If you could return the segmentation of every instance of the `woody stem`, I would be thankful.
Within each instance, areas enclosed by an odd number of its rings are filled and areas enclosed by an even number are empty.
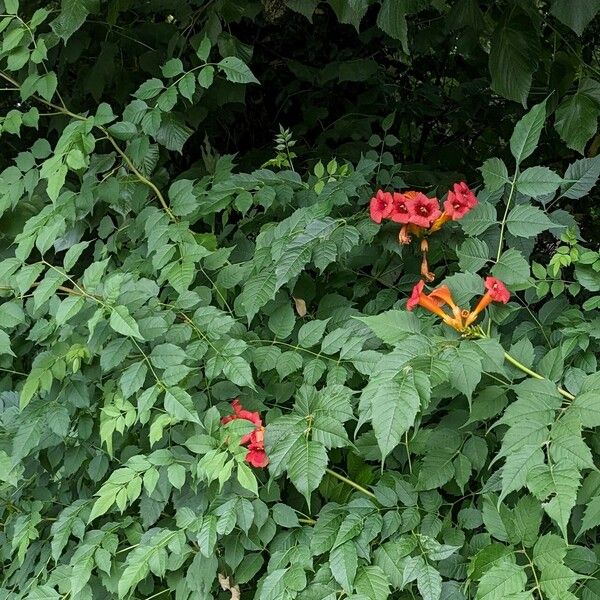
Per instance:
[[[326,469],[326,473],[349,485],[364,494],[376,500],[375,494],[365,488],[357,483],[334,471],[330,469]]]

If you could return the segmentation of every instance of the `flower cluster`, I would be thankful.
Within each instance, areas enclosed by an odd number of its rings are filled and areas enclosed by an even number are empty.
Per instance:
[[[259,413],[246,410],[241,405],[238,398],[232,401],[233,414],[222,418],[221,423],[225,424],[236,419],[243,419],[249,421],[255,425],[255,429],[241,438],[240,445],[247,445],[248,451],[245,458],[246,462],[255,467],[265,467],[269,464],[269,460],[264,449],[264,427]]]
[[[413,191],[389,193],[379,189],[370,202],[370,215],[372,220],[377,223],[381,223],[385,218],[404,225],[413,225],[413,231],[422,235],[424,230],[437,231],[447,221],[460,219],[478,204],[476,197],[465,182],[455,183],[443,204],[443,213],[437,198],[430,198],[421,192]]]
[[[457,306],[453,300],[451,292],[447,286],[440,286],[428,294],[424,293],[424,280],[419,281],[414,287],[410,298],[407,303],[407,310],[412,311],[416,306],[420,306],[439,316],[443,322],[457,330],[462,332],[472,324],[483,310],[492,302],[507,303],[510,298],[510,293],[504,284],[498,279],[490,276],[486,278],[484,283],[486,291],[472,311],[464,310]],[[449,308],[453,313],[449,314],[444,308]]]
[[[443,204],[443,212],[437,198],[430,198],[421,192],[413,191],[389,193],[379,189],[370,202],[370,215],[372,220],[377,223],[381,223],[385,218],[402,225],[399,234],[399,243],[405,245],[410,243],[412,239],[412,234],[422,238],[421,245],[422,256],[421,273],[427,281],[433,281],[434,276],[429,270],[427,260],[428,243],[425,237],[429,234],[438,231],[446,222],[459,220],[473,208],[477,205],[477,198],[464,181],[454,184]]]

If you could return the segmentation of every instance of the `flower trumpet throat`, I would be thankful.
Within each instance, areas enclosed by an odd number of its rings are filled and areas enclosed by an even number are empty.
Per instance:
[[[477,318],[480,313],[492,302],[507,303],[510,298],[510,293],[504,284],[495,277],[487,277],[484,283],[486,290],[473,311],[462,309],[454,302],[450,289],[444,285],[438,287],[428,294],[424,292],[425,281],[421,280],[414,287],[407,303],[407,310],[412,311],[416,306],[420,306],[440,317],[444,323],[458,331],[464,333]],[[448,307],[452,312],[451,316],[444,308]]]

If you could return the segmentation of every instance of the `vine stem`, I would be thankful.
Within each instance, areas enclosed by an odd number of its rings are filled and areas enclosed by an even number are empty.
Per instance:
[[[528,375],[533,378],[541,380],[545,379],[542,375],[530,369],[521,363],[507,352],[504,352],[504,356],[507,361],[508,362]],[[570,400],[575,400],[575,396],[570,393],[558,385],[557,387],[558,392],[564,397]]]
[[[326,473],[349,485],[354,488],[358,491],[366,495],[371,498],[376,499],[376,495],[370,491],[359,484],[336,472],[328,468],[327,467]]]
[[[155,184],[141,173],[126,154],[120,147],[104,126],[96,125],[99,130],[103,132],[107,139],[131,171],[138,179],[142,183],[151,189],[158,199],[163,209],[172,221],[176,222],[177,220],[167,203],[163,195]],[[38,102],[66,116],[82,121],[86,121],[88,117],[75,113],[63,106],[57,105],[44,99],[36,95],[31,96]],[[0,76],[20,90],[22,85],[17,81],[5,73],[0,70]]]
[[[503,241],[507,218],[511,203],[514,193],[516,185],[517,174],[516,172],[511,182],[511,187],[508,198],[506,204],[505,210],[501,224],[500,235],[497,253],[496,262],[498,262],[502,253],[503,245]]]
[[[526,374],[533,378],[540,380],[546,379],[545,377],[524,365],[506,351],[504,351],[504,356],[505,360]],[[557,386],[558,392],[564,397],[570,400],[575,400],[575,396],[559,386]],[[482,332],[475,332],[474,335],[479,338],[489,338],[489,336]]]

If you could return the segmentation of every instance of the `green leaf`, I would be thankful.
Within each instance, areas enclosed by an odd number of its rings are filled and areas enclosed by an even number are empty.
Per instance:
[[[496,212],[496,210],[493,205],[488,202],[479,202],[475,207],[475,208],[468,212],[459,222],[464,232],[468,235],[473,236],[477,236],[487,231],[490,227],[498,222]]]
[[[142,387],[148,371],[145,361],[139,361],[129,366],[122,374],[119,382],[123,396],[126,400],[128,398],[136,392]]]
[[[497,158],[491,158],[486,160],[480,168],[484,181],[485,186],[488,191],[492,193],[499,190],[509,183],[507,167],[501,159]]]
[[[249,325],[257,313],[259,309],[275,296],[276,284],[276,276],[274,271],[266,271],[249,279],[246,283],[239,298],[240,304],[244,307],[248,321]]]
[[[352,590],[357,571],[358,560],[356,547],[353,541],[350,540],[338,546],[332,550],[329,559],[329,564],[333,577],[346,592],[350,593]]]
[[[55,34],[57,35],[65,42],[70,38],[72,34],[82,26],[91,10],[94,5],[93,0],[61,0],[61,7],[59,16],[50,24]]]
[[[151,78],[140,85],[134,95],[137,99],[145,100],[153,98],[159,94],[165,87],[163,82],[159,79],[155,78]]]
[[[426,564],[421,564],[417,573],[417,587],[423,599],[424,600],[439,600],[442,589],[442,578],[440,574],[433,566]]]
[[[567,169],[564,176],[564,180],[561,186],[561,196],[572,199],[578,199],[587,195],[595,185],[600,175],[600,155],[593,158],[586,158],[578,160],[571,164]]]
[[[213,66],[205,66],[198,74],[198,83],[202,88],[207,89],[213,84],[214,76],[214,71],[215,71]],[[228,75],[228,79],[230,78]]]
[[[516,125],[510,140],[510,148],[517,165],[530,156],[537,147],[546,116],[546,100],[541,103],[533,106]]]
[[[409,54],[408,41],[408,32],[405,9],[406,5],[404,2],[399,2],[396,0],[383,0],[377,18],[377,26],[391,37],[400,41],[405,54]]]
[[[555,564],[542,570],[540,580],[541,591],[550,598],[563,598],[567,597],[567,590],[583,577],[576,573],[566,566]]]
[[[581,526],[578,533],[580,535],[585,532],[600,525],[600,496],[596,496],[587,503]]]
[[[476,596],[477,600],[502,600],[513,594],[523,591],[527,580],[524,568],[517,565],[506,558],[499,561],[483,574],[479,583]]]
[[[369,566],[364,566],[359,569],[354,580],[354,585],[357,593],[362,595],[371,600],[386,600],[389,596],[389,583],[388,578],[383,570],[378,566],[373,565]]]
[[[287,470],[291,481],[298,490],[305,498],[310,506],[310,495],[319,485],[324,475],[328,462],[327,453],[324,446],[317,442],[305,439],[300,439],[294,444],[293,449],[288,458]]]
[[[587,26],[594,18],[600,9],[600,4],[594,0],[553,0],[551,8],[551,13],[564,24],[571,28],[578,36],[582,35],[584,30]]]
[[[505,98],[519,102],[525,107],[531,84],[533,74],[537,67],[539,47],[538,34],[529,18],[522,16],[515,12],[511,11],[508,19],[500,21],[492,34],[489,59],[489,67],[491,75],[491,88]]]
[[[232,82],[237,83],[260,83],[253,74],[247,65],[243,61],[238,58],[230,55],[229,57],[223,58],[217,65],[220,70],[224,72],[227,79]]]
[[[233,383],[239,386],[255,389],[255,386],[250,365],[248,363],[243,357],[238,356],[225,357],[225,362],[223,368],[223,374]]]
[[[586,143],[596,134],[598,118],[600,114],[600,102],[598,98],[598,82],[585,79],[580,82],[578,92],[565,98],[556,110],[555,123],[555,129],[568,147],[584,154]]]
[[[494,266],[491,271],[493,275],[509,286],[523,283],[527,281],[530,275],[529,264],[520,251],[512,248],[502,253],[499,260]]]
[[[11,346],[10,339],[8,335],[4,330],[0,330],[0,355],[7,354],[12,356],[16,356],[14,352],[12,351]]]
[[[56,313],[55,319],[58,326],[62,325],[72,318],[83,308],[85,301],[83,297],[79,296],[69,296],[62,301]]]
[[[164,408],[171,416],[184,421],[188,421],[196,423],[201,423],[194,406],[190,395],[183,389],[177,387],[173,387],[165,390]]]
[[[554,226],[554,224],[543,211],[536,207],[525,204],[520,204],[513,208],[508,215],[506,222],[507,228],[511,234],[520,237],[533,237],[546,230]]]
[[[547,167],[531,167],[519,174],[516,183],[516,189],[523,194],[535,198],[554,193],[559,187],[563,181],[561,177]]]
[[[162,369],[164,369],[182,364],[186,358],[186,353],[182,348],[170,343],[155,345],[149,356],[150,360],[155,367]]]
[[[110,325],[116,332],[129,337],[133,337],[143,341],[143,338],[140,333],[138,325],[125,306],[116,306],[111,310],[110,321]]]
[[[567,553],[567,547],[565,541],[557,535],[549,533],[542,536],[536,541],[533,550],[533,562],[538,568],[543,569],[556,564],[561,564]]]
[[[368,8],[368,0],[352,0],[349,2],[346,0],[331,0],[330,4],[335,12],[338,19],[341,23],[352,24],[358,32],[360,24],[366,13]]]
[[[486,242],[478,238],[467,238],[457,250],[457,255],[459,260],[459,264],[462,270],[475,273],[481,269],[488,263],[490,253],[489,248]]]
[[[328,318],[324,320],[316,320],[310,321],[301,326],[300,330],[298,332],[298,344],[305,348],[309,348],[318,344],[322,339],[329,320]]]
[[[421,332],[421,323],[417,316],[407,311],[395,310],[390,310],[374,316],[364,317],[354,317],[358,320],[364,323],[381,339],[385,342],[391,345],[399,344],[409,336]]]
[[[383,459],[399,444],[404,434],[414,423],[415,418],[420,406],[420,398],[416,388],[413,374],[409,372],[403,372],[385,386],[380,386],[376,395],[371,398],[372,423],[375,434]]]

